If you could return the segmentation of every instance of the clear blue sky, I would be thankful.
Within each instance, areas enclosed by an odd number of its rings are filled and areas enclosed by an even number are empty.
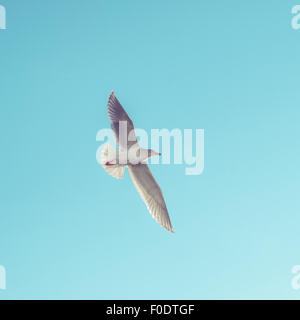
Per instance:
[[[300,112],[299,80],[300,30],[291,29],[291,9],[298,1],[190,0],[186,1],[106,0],[50,0],[0,0],[7,10],[7,30],[0,30],[0,253],[0,262],[7,270],[7,291],[0,291],[0,299],[119,299],[176,299],[265,299],[269,298],[300,299],[300,292],[291,288],[291,268],[300,262],[300,209],[299,130]],[[99,144],[95,139],[98,129],[109,127],[106,109],[107,98],[111,90],[115,92],[137,126],[150,132],[150,128],[203,128],[205,132],[205,169],[201,176],[186,176],[182,165],[155,165],[151,167],[163,190],[176,233],[171,235],[154,222],[126,173],[124,180],[118,181],[109,176],[96,161],[95,156]]]

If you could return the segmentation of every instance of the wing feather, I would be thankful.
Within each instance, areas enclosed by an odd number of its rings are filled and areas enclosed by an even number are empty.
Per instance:
[[[137,141],[134,131],[134,126],[132,121],[118,100],[113,91],[109,97],[107,108],[111,124],[111,127],[114,132],[115,137],[117,145],[122,149],[129,149],[132,145],[136,143]],[[120,138],[119,131],[119,125],[120,121],[126,122],[127,126],[127,132],[124,132],[126,136],[121,136]],[[129,139],[129,133],[130,135],[130,142]]]
[[[166,205],[163,196],[162,192],[159,186],[155,180],[147,164],[142,163],[135,165],[129,165],[128,169],[133,182],[136,188],[147,207],[153,218],[167,230],[174,233],[171,223]]]

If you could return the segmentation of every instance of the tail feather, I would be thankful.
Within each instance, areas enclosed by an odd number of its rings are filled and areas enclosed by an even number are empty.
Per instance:
[[[117,150],[112,147],[108,144],[106,144],[103,148],[101,155],[101,162],[103,167],[106,172],[115,178],[119,179],[123,178],[125,167],[124,165],[119,165],[116,160],[117,158]]]

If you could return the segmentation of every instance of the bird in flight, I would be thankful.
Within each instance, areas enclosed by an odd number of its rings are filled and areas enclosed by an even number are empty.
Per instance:
[[[108,144],[103,147],[101,155],[101,163],[106,172],[118,179],[122,179],[126,167],[127,167],[132,180],[137,190],[153,218],[168,231],[174,232],[172,226],[162,192],[159,186],[153,176],[146,162],[148,158],[161,154],[149,149],[144,149],[139,146],[135,135],[133,122],[123,108],[113,92],[109,96],[107,108],[110,121],[119,150],[117,150]]]

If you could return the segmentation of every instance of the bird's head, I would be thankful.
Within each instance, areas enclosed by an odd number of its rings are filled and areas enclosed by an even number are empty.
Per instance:
[[[153,156],[161,156],[161,153],[158,153],[151,149],[148,149],[148,156],[149,158]]]

